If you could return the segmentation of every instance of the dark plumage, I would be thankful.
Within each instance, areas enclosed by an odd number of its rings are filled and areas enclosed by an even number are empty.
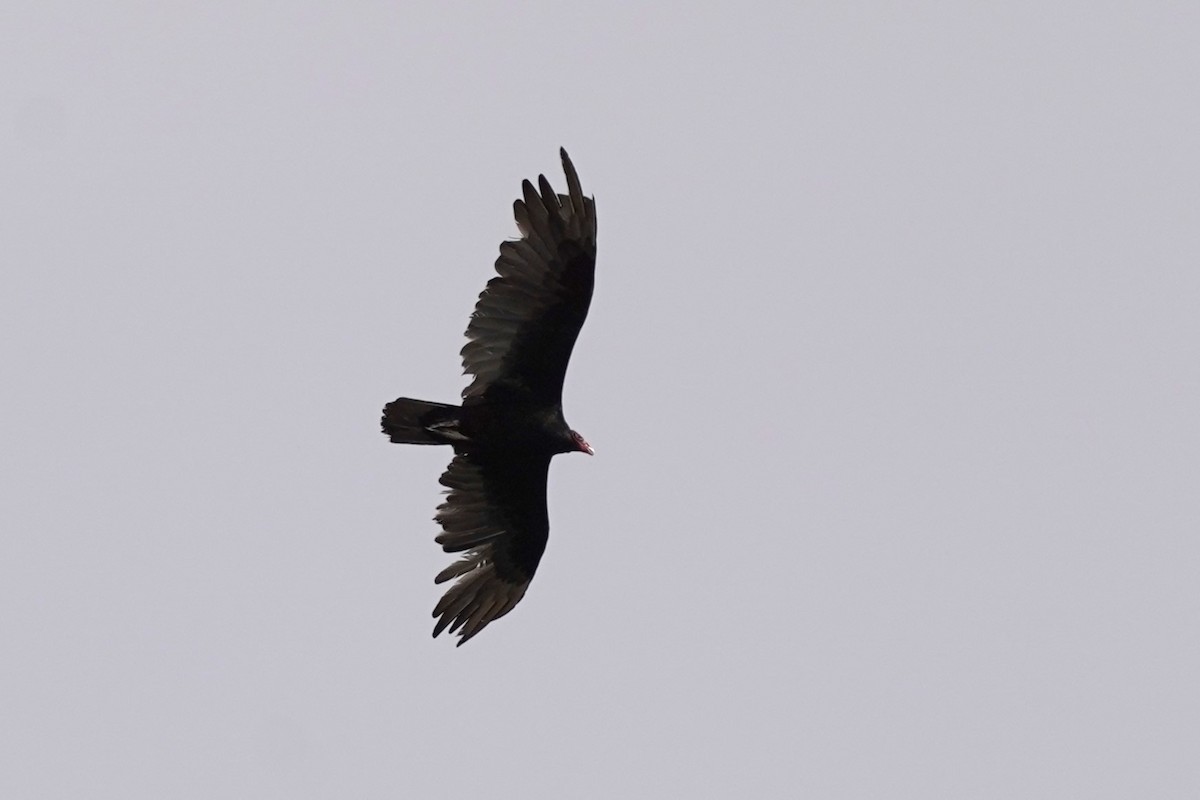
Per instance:
[[[513,204],[521,240],[502,242],[494,276],[480,295],[466,332],[469,341],[461,350],[465,373],[474,375],[459,406],[400,398],[384,407],[382,429],[394,443],[452,445],[455,455],[440,481],[448,493],[435,518],[444,531],[435,539],[446,552],[465,554],[435,577],[435,583],[455,580],[435,608],[435,637],[445,629],[460,633],[459,646],[510,610],[523,598],[545,549],[549,528],[546,498],[548,467],[554,454],[576,451],[593,453],[586,441],[565,423],[561,405],[562,386],[571,352],[588,310],[592,294],[596,249],[596,213],[593,199],[584,197],[574,167],[564,149],[560,151],[569,194],[556,195],[545,177],[523,182],[523,197]]]

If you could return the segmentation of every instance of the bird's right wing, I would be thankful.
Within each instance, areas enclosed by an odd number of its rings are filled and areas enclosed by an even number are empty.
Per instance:
[[[546,499],[546,489],[550,456],[529,456],[501,453],[485,456],[481,454],[457,454],[439,481],[448,488],[448,495],[435,517],[444,530],[436,539],[446,552],[465,552],[465,556],[441,572],[435,579],[436,584],[455,579],[432,613],[439,618],[432,635],[437,636],[448,627],[451,633],[461,630],[460,646],[492,622],[510,611],[523,598],[547,544],[549,526]]]
[[[463,393],[464,400],[486,395],[494,385],[515,386],[549,405],[560,404],[563,381],[573,346],[586,317],[593,290],[597,226],[594,200],[584,197],[575,169],[564,149],[560,152],[568,185],[568,195],[556,195],[544,175],[539,177],[537,190],[529,181],[523,181],[523,198],[514,202],[514,214],[523,238],[502,243],[495,267],[499,276],[491,279],[479,298],[466,333],[469,342],[461,349],[465,372],[476,376]]]

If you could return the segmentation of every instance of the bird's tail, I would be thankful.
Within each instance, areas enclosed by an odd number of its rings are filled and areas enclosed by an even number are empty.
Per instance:
[[[458,406],[406,398],[400,398],[384,406],[381,428],[393,443],[422,444],[448,444],[466,438],[457,433],[460,408]]]

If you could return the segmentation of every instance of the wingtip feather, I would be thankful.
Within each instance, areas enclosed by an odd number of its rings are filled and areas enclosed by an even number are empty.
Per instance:
[[[573,211],[573,216],[581,222],[586,213],[586,207],[579,177],[575,168],[564,148],[559,149],[568,186],[568,193]]]

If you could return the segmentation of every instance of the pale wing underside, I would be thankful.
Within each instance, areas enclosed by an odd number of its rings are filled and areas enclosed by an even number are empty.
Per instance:
[[[550,456],[484,458],[464,454],[455,457],[441,479],[449,494],[435,517],[444,530],[436,539],[446,552],[465,552],[464,557],[449,566],[434,579],[437,584],[457,578],[434,609],[433,616],[439,618],[434,629],[435,637],[448,627],[451,633],[461,632],[460,646],[493,621],[512,610],[524,595],[540,561],[549,534],[545,491]]]
[[[518,385],[549,402],[560,402],[562,382],[577,335],[586,317],[592,293],[596,247],[596,219],[594,201],[583,196],[575,169],[565,151],[561,153],[570,193],[556,196],[545,176],[539,176],[537,189],[528,181],[523,182],[523,198],[514,202],[514,213],[522,239],[502,243],[495,267],[499,277],[491,279],[479,298],[465,335],[469,340],[462,350],[464,372],[476,376],[463,393],[464,399],[485,395],[496,384]]]

